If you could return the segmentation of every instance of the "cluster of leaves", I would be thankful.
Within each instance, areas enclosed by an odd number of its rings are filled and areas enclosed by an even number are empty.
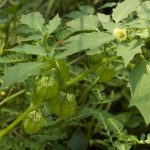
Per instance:
[[[75,95],[77,102],[77,109],[75,115],[67,119],[60,119],[49,113],[49,107],[46,100],[38,108],[42,113],[46,121],[43,128],[39,133],[32,135],[27,135],[21,126],[17,126],[9,133],[0,139],[0,149],[6,150],[17,149],[29,149],[34,150],[43,149],[64,150],[68,149],[75,150],[80,149],[84,150],[94,148],[120,150],[129,150],[134,147],[138,149],[139,145],[145,145],[141,148],[145,150],[150,142],[150,134],[146,130],[150,120],[149,112],[150,106],[150,95],[149,91],[150,69],[149,63],[150,57],[149,52],[150,44],[150,2],[147,0],[125,0],[120,3],[107,3],[99,9],[109,7],[114,7],[112,14],[108,15],[101,13],[96,13],[93,7],[85,5],[80,5],[78,11],[73,11],[65,16],[62,20],[58,14],[49,21],[43,17],[42,13],[36,11],[32,11],[17,17],[14,24],[14,16],[9,15],[7,19],[0,28],[2,34],[0,38],[1,46],[0,69],[1,73],[0,112],[0,121],[4,123],[0,125],[0,128],[10,128],[9,123],[19,116],[23,110],[31,103],[32,91],[35,85],[35,80],[36,76],[53,75],[59,84],[60,91],[70,92]],[[127,33],[123,40],[119,40],[113,35],[116,28]],[[13,10],[16,14],[20,13],[18,6],[27,3],[27,0],[21,3],[17,3],[13,5],[14,9],[6,9],[3,15]],[[108,74],[108,68],[105,66],[111,66],[112,72]],[[48,11],[51,7],[53,3],[49,3]],[[29,10],[31,6],[26,5]],[[2,129],[0,136],[2,135]]]

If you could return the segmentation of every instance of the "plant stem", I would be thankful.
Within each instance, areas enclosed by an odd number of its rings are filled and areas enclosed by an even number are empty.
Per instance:
[[[4,100],[0,102],[0,106],[7,102],[8,101],[16,97],[25,92],[25,89],[24,89],[20,91],[4,99]]]
[[[93,139],[88,142],[95,144],[99,144],[107,147],[108,145],[103,141],[99,139]]]
[[[98,81],[99,79],[99,77],[97,77],[93,83],[92,82],[91,86],[84,90],[84,91],[82,95],[79,100],[79,103],[82,103],[80,102],[85,103],[86,98],[88,97],[89,93],[91,90],[95,85]]]
[[[5,36],[4,49],[4,51],[7,47],[9,36],[10,25],[10,21],[6,23],[5,27],[6,35]]]
[[[106,122],[102,114],[99,114],[99,115],[97,119],[99,120],[97,121],[101,123],[102,122],[106,131],[107,134],[112,145],[112,149],[115,150],[117,149],[115,148],[113,140],[111,134],[110,136],[110,131],[109,130]]]
[[[30,105],[19,117],[8,126],[4,129],[0,131],[0,138],[1,138],[6,134],[19,123],[20,123],[20,121],[24,119],[26,116],[27,115],[33,110],[37,107],[36,106],[32,104],[30,104]]]
[[[73,60],[67,64],[68,66],[73,64],[81,59],[84,55],[82,55],[78,57]]]
[[[0,2],[0,8],[4,6],[7,1],[8,0],[3,0],[3,2]]]
[[[49,12],[52,11],[52,7],[55,1],[53,0],[49,0],[46,12],[46,16],[48,16]]]
[[[76,77],[72,79],[71,80],[66,82],[66,85],[69,86],[76,83],[81,80],[89,74],[94,71],[100,66],[98,65],[96,65],[87,70],[82,73]]]
[[[76,83],[81,80],[89,74],[96,70],[100,65],[103,65],[103,63],[99,64],[93,66],[89,69],[85,71],[76,77],[72,79],[71,80],[66,82],[66,86],[70,86]],[[114,56],[112,57],[108,59],[107,58],[107,62],[111,62],[114,61],[117,57],[118,56]],[[104,63],[106,63],[105,61]]]

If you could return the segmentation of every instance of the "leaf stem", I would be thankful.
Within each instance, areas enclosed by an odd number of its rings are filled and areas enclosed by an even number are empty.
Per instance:
[[[36,108],[36,105],[30,104],[30,105],[19,117],[8,126],[4,129],[0,131],[0,138],[1,138],[6,134],[19,123],[23,120],[26,116],[27,115],[33,110]]]
[[[81,80],[89,74],[96,70],[100,65],[103,65],[103,63],[99,64],[97,64],[93,66],[89,69],[85,71],[76,77],[66,82],[66,86],[70,86],[76,83]],[[107,59],[107,62],[111,62],[115,60],[117,57],[118,56],[114,56],[112,57]],[[105,61],[104,63],[106,63]]]
[[[73,60],[67,64],[68,66],[73,64],[78,61],[83,57],[85,56],[83,55],[82,55],[78,57]]]
[[[53,10],[51,10],[55,1],[56,0],[49,0],[46,11],[46,16],[48,16],[48,14]]]
[[[86,89],[84,91],[82,95],[79,100],[79,103],[83,102],[82,103],[84,104],[87,97],[88,97],[89,93],[91,90],[95,85],[98,81],[99,79],[99,77],[97,77],[93,83]]]
[[[25,89],[22,90],[10,96],[5,98],[5,99],[0,102],[0,106],[7,102],[8,101],[16,97],[25,92]]]
[[[71,80],[66,82],[66,85],[69,86],[76,83],[81,80],[89,74],[94,71],[99,67],[99,63],[98,65],[93,66],[89,69],[85,71],[76,77],[72,79]]]

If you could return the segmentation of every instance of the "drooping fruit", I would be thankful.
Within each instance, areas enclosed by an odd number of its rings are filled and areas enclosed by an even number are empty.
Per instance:
[[[72,94],[68,93],[60,92],[58,96],[58,97],[52,99],[49,103],[50,111],[57,116],[62,119],[65,119],[70,117],[74,115],[76,110],[76,103],[75,96]]]
[[[42,102],[42,101],[46,99],[50,99],[57,96],[58,92],[58,84],[55,80],[54,78],[50,77],[42,77],[41,79],[37,81],[35,88],[33,92],[33,95],[32,100],[34,104],[38,104]]]
[[[100,67],[97,69],[97,73],[99,77],[99,82],[103,82],[101,83],[106,82],[112,79],[115,73],[115,70],[112,64],[107,64],[109,65],[104,65]]]
[[[43,126],[44,122],[44,119],[42,115],[39,111],[33,110],[35,111],[30,112],[27,116],[23,121],[23,123],[24,131],[29,134],[34,134],[39,132]]]

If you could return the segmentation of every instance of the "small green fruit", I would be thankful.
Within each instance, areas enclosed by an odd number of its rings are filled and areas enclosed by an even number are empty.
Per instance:
[[[60,92],[58,96],[58,97],[52,99],[49,104],[50,110],[53,113],[57,116],[62,119],[65,119],[70,117],[74,115],[76,110],[76,103],[75,96],[72,94]]]
[[[102,66],[97,69],[97,73],[99,77],[99,82],[103,82],[101,83],[106,82],[112,79],[115,73],[115,70],[112,64],[110,64]]]
[[[30,112],[27,117],[23,120],[23,123],[24,131],[29,134],[34,134],[39,132],[43,126],[44,122],[44,119],[41,113],[37,111],[33,110],[35,111]]]
[[[42,101],[46,99],[50,99],[57,96],[58,92],[58,85],[54,78],[50,77],[42,77],[41,79],[37,81],[36,87],[33,93],[33,97],[32,99],[34,104],[38,104],[42,102]]]

